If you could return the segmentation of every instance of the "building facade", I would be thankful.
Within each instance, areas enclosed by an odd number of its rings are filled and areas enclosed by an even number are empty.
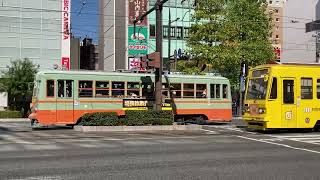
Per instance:
[[[98,46],[94,44],[93,45],[92,39],[88,38],[84,38],[86,39],[83,39],[82,44],[80,48],[80,69],[92,70],[96,70],[99,68],[98,55]]]
[[[0,67],[5,68],[10,65],[10,61],[18,59],[28,58],[40,66],[40,69],[52,69],[54,65],[63,66],[69,69],[70,65],[70,20],[71,0],[34,0],[30,1],[22,0],[12,0],[8,1],[3,1],[0,7],[0,39]]]
[[[283,9],[285,1],[283,0],[269,0],[268,2],[267,13],[270,15],[272,23],[272,29],[270,33],[270,37],[269,38],[274,48],[274,51],[276,55],[276,60],[279,61],[280,61],[281,57],[281,52],[283,41],[283,17],[284,19]]]
[[[136,23],[136,29],[134,30],[133,20],[155,6],[156,0],[127,0],[100,0],[100,28],[99,51],[99,68],[105,70],[113,71],[117,69],[130,69],[136,66],[140,57],[153,52],[156,50],[156,30],[155,25],[156,19],[156,15],[155,11],[151,13],[140,22]],[[193,9],[193,0],[170,0],[164,4],[162,16],[163,28],[163,55],[164,61],[168,60],[168,55],[173,56],[175,50],[183,53],[186,48],[186,44],[185,40],[188,36],[188,31],[191,24],[190,19]],[[171,18],[171,29],[170,54],[168,48],[169,44],[168,40],[169,12],[170,11]]]
[[[306,1],[296,0],[287,0],[284,5],[283,26],[283,38],[282,49],[281,62],[289,62],[312,63],[316,63],[316,37],[314,36],[315,32],[310,32],[306,33],[306,26],[305,24],[311,21],[316,19],[316,7],[318,0],[310,0]]]

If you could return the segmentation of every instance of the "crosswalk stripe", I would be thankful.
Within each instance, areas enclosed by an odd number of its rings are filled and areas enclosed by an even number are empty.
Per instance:
[[[7,141],[20,144],[33,144],[35,143],[31,141],[27,141],[20,138],[20,137],[9,134],[2,134],[4,135],[0,135],[0,137],[4,139],[6,141]]]

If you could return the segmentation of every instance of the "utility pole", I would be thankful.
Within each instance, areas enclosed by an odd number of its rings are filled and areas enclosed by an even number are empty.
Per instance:
[[[168,65],[169,63],[168,67],[170,73],[171,60],[170,62],[170,59],[171,44],[171,16],[170,7],[169,10],[169,14],[168,29]]]
[[[155,74],[155,106],[155,110],[161,110],[162,108],[162,81],[163,67],[162,48],[162,38],[163,40],[162,33],[162,12],[163,4],[167,2],[169,0],[157,0],[157,1],[154,7],[149,10],[144,14],[140,16],[136,19],[134,21],[134,27],[135,27],[137,22],[143,20],[144,16],[145,17],[153,11],[156,10],[156,50],[159,54],[160,66],[154,68],[156,69]],[[136,32],[136,28],[134,28],[134,35]]]
[[[161,0],[157,0],[156,5],[156,51],[159,52],[160,56],[160,68],[156,68],[155,81],[156,81],[155,88],[156,93],[155,94],[156,98],[155,103],[156,106],[155,107],[156,110],[161,110],[162,108],[162,77],[163,71],[162,46],[162,39],[163,41],[162,32],[162,7],[163,3]]]

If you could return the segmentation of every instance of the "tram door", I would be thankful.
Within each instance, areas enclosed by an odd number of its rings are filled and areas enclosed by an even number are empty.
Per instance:
[[[73,80],[58,80],[57,83],[58,84],[57,88],[57,104],[56,102],[57,109],[56,107],[57,113],[57,123],[65,124],[69,124],[73,123],[74,117],[74,84]]]
[[[281,117],[282,121],[281,126],[282,124],[282,128],[296,128],[297,124],[297,104],[296,97],[297,99],[296,88],[296,80],[293,78],[282,78],[282,87],[283,85],[282,91],[283,89],[282,96],[282,113]]]

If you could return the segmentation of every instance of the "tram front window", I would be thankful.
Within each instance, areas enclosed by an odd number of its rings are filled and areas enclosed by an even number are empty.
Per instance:
[[[248,85],[247,94],[246,99],[264,99],[266,98],[267,86],[268,81],[264,81],[266,80],[263,78],[253,78],[255,79],[250,79]]]

